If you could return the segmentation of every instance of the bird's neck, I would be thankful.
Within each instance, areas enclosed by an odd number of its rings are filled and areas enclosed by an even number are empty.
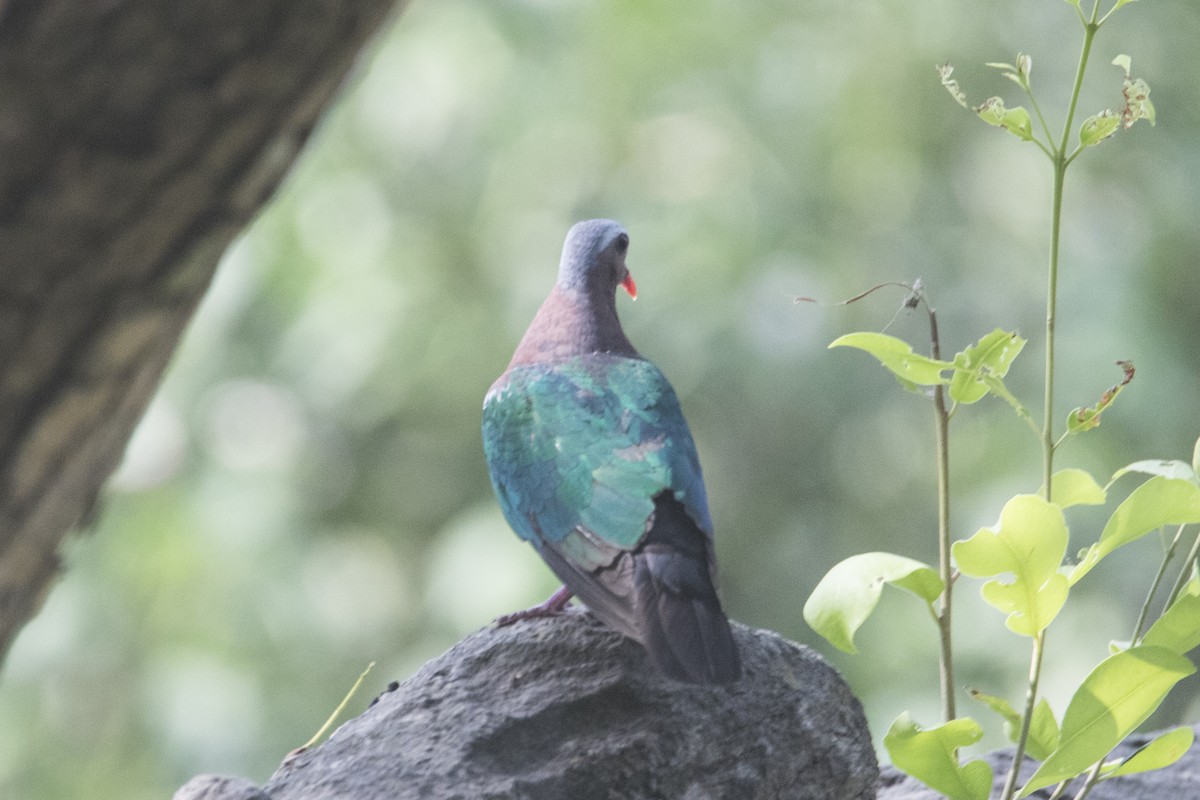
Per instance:
[[[638,357],[638,353],[623,332],[616,312],[614,298],[597,297],[590,293],[568,291],[556,286],[544,302],[518,346],[510,365],[553,362],[577,356],[601,353]]]

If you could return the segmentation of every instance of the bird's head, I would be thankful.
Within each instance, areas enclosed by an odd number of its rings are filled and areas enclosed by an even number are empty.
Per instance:
[[[625,263],[630,238],[624,226],[613,220],[595,219],[577,223],[569,231],[564,244],[557,283],[563,290],[613,298],[617,285],[622,286],[634,300],[637,296],[636,286]]]

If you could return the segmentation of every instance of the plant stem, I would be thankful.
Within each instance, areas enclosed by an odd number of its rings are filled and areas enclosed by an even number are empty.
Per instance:
[[[1137,645],[1147,618],[1150,606],[1158,590],[1167,569],[1172,559],[1177,546],[1181,538],[1185,525],[1180,525],[1172,541],[1166,551],[1139,613],[1131,639],[1131,645]]]
[[[949,456],[948,433],[949,418],[942,385],[935,385],[934,390],[935,424],[937,455],[939,569],[944,586],[937,618],[940,637],[941,658],[939,671],[943,716],[945,723],[956,718],[954,687],[951,624],[953,577],[950,557],[951,545],[950,517]],[[931,355],[936,360],[941,360],[940,343],[935,310],[927,305],[929,312],[931,339]]]
[[[1091,21],[1085,24],[1085,36],[1066,118],[1059,146],[1057,150],[1059,156],[1064,157],[1067,152],[1067,145],[1075,114],[1088,59],[1090,55],[1090,50],[1096,33],[1100,27],[1096,20],[1099,3],[1093,9]]]
[[[1044,410],[1042,434],[1044,499],[1050,503],[1052,495],[1053,458],[1056,445],[1053,428],[1054,366],[1055,344],[1056,308],[1062,199],[1066,165],[1060,150],[1053,155],[1054,176],[1051,237],[1046,301]]]
[[[1051,502],[1052,492],[1053,458],[1056,445],[1053,428],[1054,368],[1056,311],[1063,186],[1069,161],[1066,154],[1069,138],[1093,41],[1098,28],[1097,19],[1099,0],[1092,8],[1091,20],[1084,23],[1085,35],[1060,143],[1052,155],[1054,173],[1051,234],[1047,284],[1044,407],[1042,438],[1044,500]],[[1023,760],[1038,689],[1045,641],[1044,629],[1034,639],[1027,692],[1020,733],[1017,739],[1013,762],[1007,777],[1000,800],[1011,800],[1015,792],[1020,768]]]
[[[1180,575],[1175,583],[1163,609],[1164,613],[1174,603],[1189,581],[1192,566],[1200,555],[1200,533],[1198,533],[1190,551],[1183,564]]]
[[[1103,759],[1096,762],[1089,771],[1080,790],[1075,796],[1074,800],[1084,800],[1096,783],[1100,772],[1104,764]]]
[[[1042,630],[1033,640],[1033,644],[1027,692],[1020,733],[1017,739],[1013,762],[1010,768],[1001,796],[1001,800],[1011,800],[1014,795],[1021,765],[1023,761],[1039,684],[1046,631]]]
[[[1091,18],[1084,26],[1085,34],[1067,114],[1059,144],[1052,155],[1054,174],[1051,235],[1046,302],[1046,320],[1045,399],[1042,436],[1043,454],[1043,483],[1046,501],[1051,499],[1054,450],[1056,446],[1053,429],[1054,368],[1056,309],[1063,188],[1066,170],[1070,162],[1066,154],[1070,134],[1093,41],[1100,24],[1096,22],[1099,6],[1098,1],[1093,8]]]
[[[1045,134],[1048,143],[1053,143],[1053,136],[1038,103],[1032,91],[1027,84],[1024,86],[1026,92],[1030,99],[1032,106]],[[1048,156],[1053,157],[1049,149],[1044,146],[1035,138],[1034,140],[1043,150]]]
[[[1136,646],[1139,642],[1139,638],[1146,619],[1149,607],[1175,551],[1186,525],[1180,525],[1170,545],[1167,550],[1142,607],[1131,638],[1131,646]],[[1082,786],[1073,800],[1084,800],[1096,782],[1105,761],[1101,759],[1090,767]],[[1170,599],[1164,610],[1171,605]]]

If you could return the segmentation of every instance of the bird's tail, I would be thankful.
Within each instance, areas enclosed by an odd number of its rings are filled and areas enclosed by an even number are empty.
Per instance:
[[[654,497],[655,511],[643,541],[633,551],[614,550],[610,564],[595,570],[583,570],[555,547],[543,542],[538,551],[569,589],[603,622],[643,644],[656,667],[668,676],[679,681],[704,684],[728,683],[741,677],[741,662],[728,621],[722,609],[715,585],[716,568],[711,541],[668,490]]]
[[[739,679],[741,671],[740,657],[715,587],[715,564],[709,539],[690,518],[681,504],[667,492],[656,498],[655,516],[645,540],[632,555],[634,597],[641,640],[655,665],[668,676],[681,681],[706,684],[725,683]]]

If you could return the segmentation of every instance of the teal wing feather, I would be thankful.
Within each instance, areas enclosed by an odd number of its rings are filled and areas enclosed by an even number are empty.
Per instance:
[[[489,392],[483,408],[483,441],[492,480],[506,518],[517,533],[537,546],[549,545],[585,571],[609,565],[618,553],[633,550],[645,536],[656,496],[669,489],[703,533],[712,538],[712,526],[696,451],[674,391],[660,371],[646,360],[615,356],[594,355],[553,363],[513,367]]]

